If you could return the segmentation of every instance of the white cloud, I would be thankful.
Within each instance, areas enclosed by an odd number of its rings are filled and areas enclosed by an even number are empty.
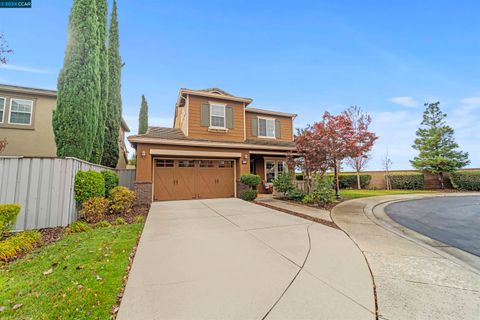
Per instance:
[[[413,97],[409,96],[401,96],[397,97],[393,97],[388,100],[396,104],[406,107],[415,107],[419,105],[419,102],[414,99]]]
[[[10,70],[24,72],[32,73],[47,74],[51,74],[54,72],[44,69],[35,68],[29,67],[16,65],[6,64],[0,64],[0,69]]]

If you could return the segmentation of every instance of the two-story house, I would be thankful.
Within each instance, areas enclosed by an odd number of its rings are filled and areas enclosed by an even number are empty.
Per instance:
[[[0,151],[0,156],[48,157],[56,157],[56,146],[52,123],[52,114],[56,106],[57,91],[51,90],[34,88],[0,84],[0,140],[3,146]],[[130,131],[126,123],[122,118],[119,135],[119,160],[116,168],[125,168],[127,163],[127,151],[125,143],[125,133]]]
[[[147,202],[165,200],[231,197],[239,195],[241,186],[239,179],[242,174],[249,173],[258,174],[263,181],[259,189],[264,192],[271,187],[271,182],[282,172],[287,171],[286,158],[288,153],[294,151],[293,132],[293,121],[295,114],[258,109],[248,107],[253,99],[234,96],[217,88],[202,90],[181,89],[175,107],[173,128],[150,127],[145,134],[127,137],[137,153],[136,172],[136,186],[138,202]]]

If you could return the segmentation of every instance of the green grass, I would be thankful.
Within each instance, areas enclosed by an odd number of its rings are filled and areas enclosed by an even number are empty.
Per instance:
[[[67,235],[61,240],[38,250],[12,263],[0,268],[0,306],[6,308],[0,314],[0,319],[109,319],[112,306],[116,303],[118,293],[122,285],[128,263],[128,258],[132,249],[136,244],[138,236],[141,232],[143,224],[132,224],[91,230],[86,232]],[[13,312],[12,307],[17,304],[23,305]],[[50,268],[54,269],[50,274],[44,275]]]
[[[427,193],[431,193],[434,191],[422,190],[363,190],[345,189],[341,189],[340,192],[341,197],[347,199],[353,199],[369,197],[377,196],[390,195],[406,194]]]

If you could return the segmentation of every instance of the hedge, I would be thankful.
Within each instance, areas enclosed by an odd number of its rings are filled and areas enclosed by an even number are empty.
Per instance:
[[[111,190],[117,186],[118,186],[119,182],[119,178],[117,174],[114,172],[110,170],[105,170],[101,171],[101,173],[103,175],[105,182],[105,195],[107,196],[109,195]]]
[[[357,175],[355,174],[340,174],[339,177],[339,187],[343,189],[351,188],[356,189],[357,187]],[[367,188],[371,180],[371,175],[367,174],[360,174],[360,180],[361,188],[363,189]],[[329,176],[333,177],[334,176],[330,174]]]
[[[8,232],[10,229],[15,223],[18,215],[22,207],[18,204],[0,204],[0,237],[4,232]]]
[[[75,199],[79,205],[80,205],[87,200],[94,197],[105,197],[105,181],[104,177],[101,173],[91,170],[88,171],[78,171],[75,177],[75,183],[74,187],[75,195]]]
[[[424,188],[424,175],[421,173],[410,173],[408,174],[390,174],[388,177],[390,181],[391,187],[393,189],[402,189],[415,190]]]
[[[480,191],[480,171],[461,171],[455,172],[450,174],[450,179],[452,186],[456,189],[475,191]]]

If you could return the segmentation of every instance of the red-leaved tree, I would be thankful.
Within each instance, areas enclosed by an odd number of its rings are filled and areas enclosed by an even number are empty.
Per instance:
[[[333,169],[335,178],[336,191],[337,199],[339,196],[339,191],[338,170],[340,162],[346,158],[352,156],[355,144],[355,135],[350,118],[344,113],[337,115],[333,115],[328,112],[325,112],[320,122],[317,122],[300,131],[295,140],[297,151],[303,159],[296,162],[303,161],[303,166],[308,178],[312,172],[324,172],[328,169]]]
[[[374,142],[379,138],[372,132],[368,130],[372,120],[371,117],[368,113],[362,111],[361,107],[353,106],[342,113],[350,120],[353,132],[353,142],[350,147],[350,155],[347,159],[347,163],[356,171],[357,179],[357,188],[361,190],[360,171],[364,169],[367,163],[370,159],[369,153],[372,149]]]

